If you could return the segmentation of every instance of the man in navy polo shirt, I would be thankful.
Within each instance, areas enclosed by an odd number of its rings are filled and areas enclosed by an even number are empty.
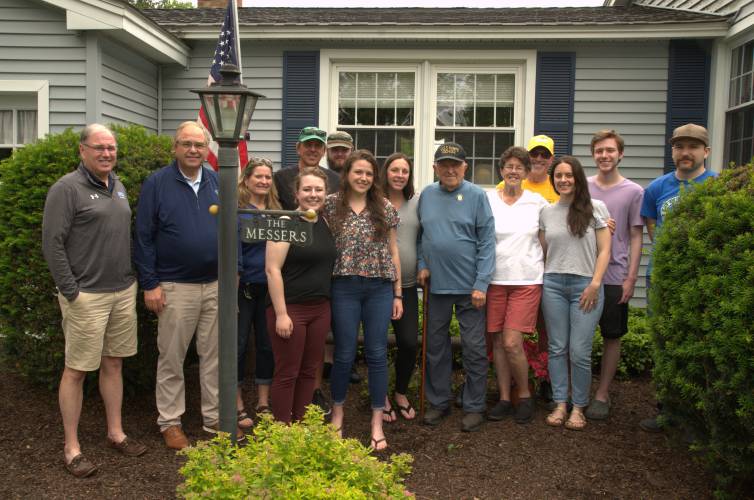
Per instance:
[[[196,334],[196,347],[200,362],[201,408],[205,432],[216,433],[218,428],[218,360],[217,218],[209,213],[209,206],[219,203],[217,174],[203,165],[208,153],[209,135],[197,122],[184,122],[177,128],[173,148],[175,159],[171,164],[151,174],[142,186],[137,210],[134,261],[137,269],[146,307],[158,315],[158,334],[157,341],[159,353],[156,381],[156,402],[159,415],[157,422],[168,448],[181,449],[190,445],[181,427],[181,416],[185,412],[184,359],[191,340]],[[243,432],[239,430],[239,438],[243,438]]]

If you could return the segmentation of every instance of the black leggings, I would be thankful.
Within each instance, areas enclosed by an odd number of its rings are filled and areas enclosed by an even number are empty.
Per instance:
[[[402,288],[403,301],[403,314],[400,320],[393,320],[392,324],[396,339],[397,349],[395,364],[396,375],[395,392],[402,394],[407,394],[408,386],[416,364],[418,339],[418,296],[416,286]]]

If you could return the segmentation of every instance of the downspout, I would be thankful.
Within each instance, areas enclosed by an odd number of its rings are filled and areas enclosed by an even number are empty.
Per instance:
[[[162,72],[163,68],[163,65],[158,65],[157,70],[157,134],[161,136],[163,129],[162,123],[163,117],[163,76]]]

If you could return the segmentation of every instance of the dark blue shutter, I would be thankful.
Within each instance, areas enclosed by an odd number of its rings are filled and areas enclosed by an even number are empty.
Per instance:
[[[708,100],[710,77],[710,53],[708,44],[702,42],[682,40],[671,40],[669,47],[668,91],[667,104],[666,129],[666,137],[671,137],[673,131],[677,126],[692,123],[707,127]],[[672,160],[670,145],[666,143],[665,150],[664,173],[674,170],[675,166]]]
[[[303,52],[286,51],[283,55],[283,89],[281,162],[283,167],[296,164],[298,160],[295,148],[299,132],[304,126],[318,126],[319,94],[319,51]]]
[[[535,135],[542,134],[548,135],[554,140],[556,155],[572,154],[573,119],[575,76],[575,53],[561,52],[545,53],[539,52],[537,59],[536,94],[535,101]]]

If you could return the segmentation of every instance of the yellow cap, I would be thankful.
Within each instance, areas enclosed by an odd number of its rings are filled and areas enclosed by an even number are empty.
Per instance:
[[[527,146],[527,150],[530,152],[537,147],[542,147],[548,150],[552,156],[554,153],[554,143],[553,139],[548,136],[544,135],[537,135],[530,139]]]

